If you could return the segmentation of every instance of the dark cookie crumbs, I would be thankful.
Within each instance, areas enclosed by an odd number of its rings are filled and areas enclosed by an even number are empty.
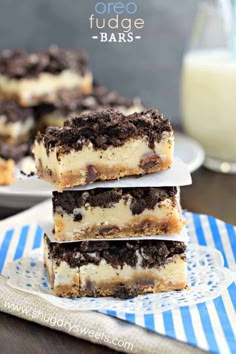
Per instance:
[[[69,214],[73,214],[74,210],[88,204],[93,207],[109,208],[113,207],[115,203],[117,203],[123,198],[131,197],[131,203],[130,208],[133,214],[136,215],[140,214],[146,209],[154,209],[156,204],[168,198],[172,198],[176,195],[177,191],[176,187],[144,187],[140,188],[135,188],[100,188],[84,191],[64,191],[63,193],[53,192],[53,207],[54,213],[59,206],[61,208]]]
[[[156,109],[151,109],[147,111],[126,116],[116,111],[111,109],[103,111],[85,114],[78,117],[70,118],[64,122],[64,127],[60,128],[52,127],[47,128],[45,134],[38,133],[35,139],[39,142],[43,142],[47,150],[47,154],[53,147],[61,147],[61,153],[66,153],[71,151],[71,149],[80,150],[87,144],[91,142],[94,148],[105,150],[110,146],[118,147],[123,145],[129,138],[140,138],[147,137],[149,142],[149,148],[154,149],[155,142],[159,142],[163,136],[163,132],[172,132],[172,128],[168,119],[163,119],[163,117]]]
[[[98,265],[101,261],[103,259],[115,268],[122,267],[126,264],[132,267],[136,266],[138,261],[137,252],[138,251],[142,257],[142,267],[147,268],[164,265],[168,260],[170,258],[177,254],[182,255],[185,260],[186,243],[182,242],[171,241],[151,240],[115,241],[85,241],[74,243],[51,243],[45,234],[48,243],[49,251],[49,256],[59,264],[63,261],[67,262],[71,268],[82,266],[91,263]]]
[[[32,148],[31,142],[24,143],[15,145],[9,144],[5,142],[0,141],[0,157],[7,160],[8,159],[12,159],[16,162],[20,161],[23,157],[30,155],[31,155],[31,146]]]
[[[69,69],[75,71],[80,71],[81,74],[85,74],[88,60],[87,53],[83,49],[79,49],[69,50],[59,48],[56,46],[50,46],[45,52],[27,53],[23,49],[7,50],[2,51],[0,57],[0,73],[10,78],[18,79],[27,78],[37,77],[40,73],[45,72],[53,74],[58,74],[64,70]]]
[[[33,112],[30,108],[26,108],[20,107],[15,101],[9,100],[11,101],[1,100],[0,98],[0,116],[4,116],[6,117],[6,121],[7,123],[10,122],[12,123],[20,121],[24,122],[26,120],[31,117],[33,117]],[[1,135],[1,131],[0,133]]]
[[[60,90],[57,95],[56,100],[53,104],[43,104],[39,105],[34,108],[36,118],[39,119],[44,115],[49,114],[55,111],[59,114],[61,114],[64,116],[69,116],[71,113],[79,115],[85,111],[92,111],[103,110],[107,108],[113,108],[124,107],[127,109],[133,106],[138,104],[140,107],[142,104],[140,99],[128,99],[124,97],[113,91],[110,91],[103,86],[95,83],[92,93],[88,96],[81,93],[80,89],[66,90]]]

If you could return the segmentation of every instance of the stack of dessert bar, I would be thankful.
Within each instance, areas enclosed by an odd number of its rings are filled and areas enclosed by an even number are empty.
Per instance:
[[[85,111],[94,111],[113,107],[125,113],[143,110],[141,102],[137,99],[130,100],[107,90],[102,86],[93,82],[92,72],[88,68],[88,55],[83,49],[73,50],[61,49],[55,46],[51,46],[45,51],[33,53],[27,53],[21,49],[3,51],[0,55],[0,185],[11,184],[14,180],[14,163],[18,163],[21,159],[30,154],[32,141],[35,136],[35,132],[48,126],[55,126],[62,125],[66,117],[73,113],[79,114]]]
[[[139,180],[138,186],[147,173],[155,175],[160,171],[170,168],[173,161],[174,138],[170,122],[154,109],[128,115],[110,109],[99,112],[88,113],[65,120],[63,127],[47,128],[44,133],[38,133],[34,145],[34,153],[38,176],[57,187],[52,196],[53,212],[53,233],[44,236],[44,258],[52,289],[56,295],[66,297],[95,296],[112,296],[126,299],[141,294],[183,289],[187,285],[186,264],[186,243],[178,240],[186,221],[182,218],[177,187],[135,187],[135,181]],[[116,181],[126,176],[133,176],[133,186],[128,188],[111,187],[111,180]],[[97,180],[104,181],[102,188],[96,188]],[[105,187],[109,181],[109,187]]]

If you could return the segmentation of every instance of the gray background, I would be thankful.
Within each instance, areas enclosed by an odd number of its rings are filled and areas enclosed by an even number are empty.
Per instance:
[[[140,10],[134,17],[142,17],[145,21],[145,27],[140,32],[142,38],[132,43],[101,43],[91,38],[92,33],[89,27],[88,16],[94,12],[94,6],[97,0],[0,0],[0,49],[8,48],[21,47],[31,50],[44,48],[53,43],[66,47],[85,47],[89,52],[91,58],[90,62],[96,78],[111,89],[115,89],[119,92],[129,97],[138,95],[142,97],[146,106],[157,107],[174,121],[179,120],[179,83],[182,57],[188,41],[197,4],[197,0],[136,0]],[[125,0],[124,3],[130,2]]]

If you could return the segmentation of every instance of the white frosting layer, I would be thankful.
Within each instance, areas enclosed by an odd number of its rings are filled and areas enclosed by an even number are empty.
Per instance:
[[[92,82],[92,75],[88,72],[85,76],[81,76],[81,74],[70,70],[65,70],[60,73],[55,75],[54,74],[42,72],[35,78],[20,79],[20,80],[9,78],[3,75],[0,75],[0,88],[4,93],[9,94],[16,94],[20,96],[24,102],[31,101],[31,98],[34,97],[46,95],[50,95],[59,89],[69,89],[74,87],[78,87],[82,85],[86,82]]]

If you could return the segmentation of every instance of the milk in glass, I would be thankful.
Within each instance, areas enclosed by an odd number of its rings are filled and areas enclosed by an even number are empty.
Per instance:
[[[199,141],[203,146],[208,157],[218,161],[227,162],[236,162],[236,62],[228,51],[223,49],[214,49],[210,50],[189,51],[184,57],[182,73],[182,111],[184,127],[188,134]],[[225,165],[227,170],[227,163]]]

